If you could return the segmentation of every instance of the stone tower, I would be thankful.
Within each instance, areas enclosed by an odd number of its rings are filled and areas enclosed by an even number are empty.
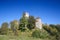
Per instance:
[[[28,12],[24,12],[23,15],[23,17],[28,18],[29,18],[29,13]]]
[[[42,29],[42,22],[40,18],[38,17],[37,16],[35,24],[37,28]]]

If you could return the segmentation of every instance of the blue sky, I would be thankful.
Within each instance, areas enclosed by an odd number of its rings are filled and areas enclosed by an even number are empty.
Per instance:
[[[0,26],[3,22],[7,22],[10,23],[10,21],[15,20],[19,20],[21,17],[23,12],[25,11],[29,12],[29,14],[34,16],[37,17],[39,16],[42,20],[43,23],[52,24],[60,24],[60,1],[58,0],[0,0]]]

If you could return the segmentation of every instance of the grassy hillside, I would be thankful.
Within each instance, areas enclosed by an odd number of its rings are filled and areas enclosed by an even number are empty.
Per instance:
[[[2,33],[0,33],[0,40],[60,40],[60,31],[57,29],[60,29],[60,26],[56,27],[48,26],[43,26],[43,30],[42,28],[41,30],[37,28],[30,30],[26,30],[24,31],[18,30],[14,32],[10,29],[9,28],[7,34],[5,34],[4,31],[1,31]],[[3,32],[4,34],[2,34]],[[16,34],[17,34],[17,35],[16,36]]]
[[[35,31],[26,31],[24,32],[19,32],[19,35],[17,36],[13,34],[15,33],[10,32],[9,34],[5,35],[0,35],[0,40],[52,40],[48,38],[40,38],[32,37],[32,33]],[[37,32],[37,34],[38,34],[38,33]],[[45,35],[44,34],[44,36],[45,36]]]
[[[16,36],[4,35],[0,35],[0,40],[46,40],[44,39],[37,38],[29,37],[29,34],[28,36],[25,32],[24,34],[19,35],[21,36]],[[48,39],[47,38],[47,40],[48,40]]]

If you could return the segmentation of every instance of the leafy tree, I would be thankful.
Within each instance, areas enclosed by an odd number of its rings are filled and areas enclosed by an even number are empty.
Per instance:
[[[60,25],[56,25],[57,30],[60,32]]]
[[[31,29],[35,28],[35,20],[34,16],[29,16],[29,18],[28,23],[29,23],[27,27],[31,30]]]
[[[60,40],[60,25],[49,24],[51,25],[48,25],[52,28],[51,31],[51,32],[53,35],[54,37],[55,35],[56,40]]]
[[[21,30],[26,30],[27,28],[28,23],[28,19],[23,15],[24,16],[20,19],[20,23],[19,28]]]
[[[59,40],[60,40],[60,25],[58,24],[57,23],[56,28],[58,31],[56,35],[56,39]]]
[[[10,23],[11,24],[11,28],[15,35],[18,35],[17,31],[18,33],[18,30],[19,24],[17,20],[15,20]]]
[[[1,27],[0,29],[0,35],[1,33]]]
[[[25,24],[25,27],[27,27],[28,21],[27,19],[24,18],[26,17],[22,17],[20,20],[21,25],[22,24]]]
[[[48,25],[53,28],[56,28],[56,25],[52,24]]]
[[[19,30],[24,31],[26,30],[25,25],[26,24],[20,24],[19,26]]]
[[[8,30],[8,23],[6,22],[2,24],[1,29],[1,33],[2,35],[7,34]]]
[[[53,36],[56,35],[57,31],[58,32],[56,28],[54,27],[45,25],[43,28],[50,34]]]
[[[19,25],[18,21],[16,20],[13,21],[9,24],[11,24],[11,28],[13,31],[14,28],[18,29]]]

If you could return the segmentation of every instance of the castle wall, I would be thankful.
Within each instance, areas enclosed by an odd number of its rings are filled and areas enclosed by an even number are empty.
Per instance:
[[[35,24],[37,28],[42,29],[42,24],[41,19],[36,19],[36,20]]]

